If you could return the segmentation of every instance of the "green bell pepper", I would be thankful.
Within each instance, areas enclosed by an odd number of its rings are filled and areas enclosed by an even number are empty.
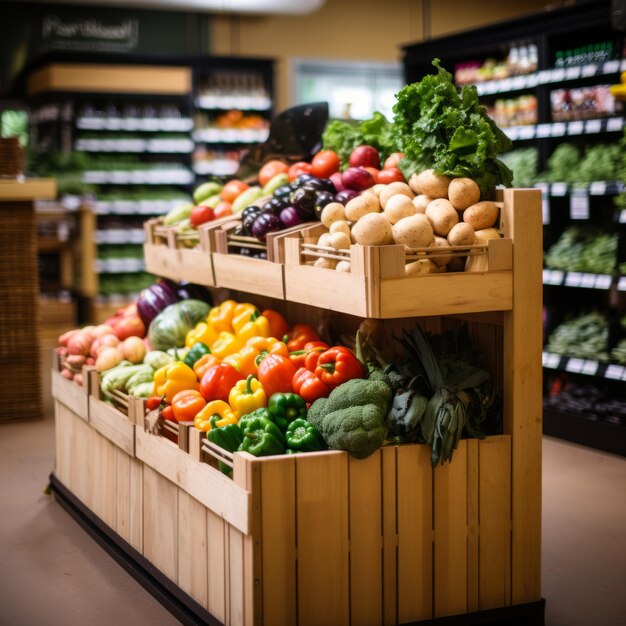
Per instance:
[[[302,397],[295,393],[275,393],[269,399],[267,408],[270,414],[270,417],[283,432],[286,430],[290,423],[297,419],[305,419],[307,414],[306,402]]]
[[[215,427],[213,424],[211,429],[207,433],[207,439],[213,443],[230,452],[237,451],[243,440],[243,432],[238,424],[229,424],[222,427]],[[224,474],[231,475],[232,469],[226,464],[219,461],[219,468]]]
[[[193,368],[193,366],[200,358],[206,354],[210,354],[211,352],[210,348],[202,342],[196,342],[189,350],[186,355],[183,361],[188,367]]]
[[[261,407],[248,414],[244,415],[239,419],[238,424],[242,431],[245,432],[247,424],[252,420],[256,418],[264,418],[273,421],[269,412],[267,408]]]
[[[269,418],[263,417],[255,417],[248,420],[245,425],[243,431],[243,440],[238,449],[240,451],[245,451],[255,456],[263,456],[281,454],[285,451],[285,442],[284,437],[279,429]]]
[[[303,419],[296,419],[289,424],[286,433],[286,442],[288,448],[298,452],[309,452],[328,449],[322,436],[315,426]]]

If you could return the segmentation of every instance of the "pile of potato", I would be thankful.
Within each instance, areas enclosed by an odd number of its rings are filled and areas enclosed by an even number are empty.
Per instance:
[[[340,250],[350,248],[351,243],[366,245],[379,245],[400,244],[411,250],[419,248],[436,248],[440,250],[454,246],[463,246],[481,243],[500,236],[495,227],[499,216],[498,206],[493,201],[480,201],[480,188],[471,178],[453,178],[437,175],[430,169],[411,177],[408,184],[401,182],[375,185],[344,205],[336,202],[328,204],[322,211],[321,220],[329,231],[320,236],[318,244]],[[470,256],[465,263],[461,257],[443,255],[418,260],[406,265],[407,274],[429,274],[447,271],[484,271],[486,262],[484,256]],[[318,257],[314,265],[342,271],[350,271],[350,262]]]

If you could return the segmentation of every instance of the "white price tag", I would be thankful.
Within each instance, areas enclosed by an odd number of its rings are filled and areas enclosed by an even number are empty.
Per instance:
[[[611,60],[613,61],[608,61],[604,63],[603,68],[603,73],[606,74],[617,73],[620,69],[620,60]]]
[[[581,73],[581,67],[579,66],[575,66],[573,67],[567,68],[565,73],[566,75],[566,79],[571,80],[573,80],[578,79]]]
[[[576,121],[568,123],[568,135],[579,135],[583,133],[584,127],[584,123],[581,121]]]
[[[597,275],[595,282],[595,289],[609,289],[612,283],[612,277],[609,275]]]
[[[594,288],[596,285],[596,280],[597,276],[594,274],[582,274],[580,286],[584,288]]]
[[[567,183],[553,183],[551,186],[551,195],[556,196],[562,197],[566,195],[568,190]]]
[[[590,360],[586,360],[583,365],[581,373],[592,376],[596,375],[598,369],[599,363],[596,361]]]
[[[602,120],[596,119],[592,120],[588,120],[585,125],[585,132],[589,134],[593,133],[597,133],[601,131],[602,127]]]
[[[561,68],[557,68],[557,69],[552,70],[551,76],[551,80],[554,82],[558,82],[563,80],[565,76],[565,70]]]
[[[569,358],[566,364],[565,369],[570,372],[575,373],[579,373],[583,370],[584,363],[583,359],[577,358]]]
[[[557,354],[543,352],[542,355],[543,366],[547,368],[554,369],[558,368],[561,360],[561,356]]]
[[[502,129],[503,131],[510,140],[513,141],[517,140],[519,135],[519,128],[517,127],[509,127],[511,128],[506,128]]]
[[[543,225],[550,225],[550,219],[551,215],[550,210],[550,201],[549,196],[546,192],[542,192],[542,221]]]
[[[584,77],[588,77],[593,76],[597,73],[598,65],[596,64],[589,64],[581,67],[581,76]]]
[[[571,219],[580,220],[585,220],[589,219],[589,196],[585,190],[576,189],[570,196],[570,215]]]
[[[626,209],[622,209],[619,216],[619,224],[626,223]]]
[[[621,131],[623,127],[623,120],[622,116],[617,118],[612,118],[607,121],[606,128],[608,132],[612,132]]]
[[[616,365],[609,365],[606,370],[605,374],[605,378],[617,380],[621,380],[625,373],[624,367]]]
[[[526,87],[527,85],[527,81],[526,76],[516,76],[518,77],[514,77],[512,82],[513,84],[513,89],[522,89]]]
[[[499,91],[505,92],[506,91],[510,91],[513,87],[513,82],[511,78],[507,78],[497,82],[499,83],[494,87],[496,91],[492,91],[493,94]],[[489,90],[489,86],[487,84],[487,90]]]
[[[567,272],[565,280],[565,285],[569,287],[580,287],[582,280],[582,274],[578,272]]]
[[[536,129],[538,138],[546,138],[551,136],[551,133],[552,129],[550,124],[539,124]]]
[[[551,81],[551,71],[549,70],[544,70],[537,73],[537,84],[544,84]]]
[[[590,195],[599,196],[606,194],[606,183],[603,181],[595,181],[590,184],[589,191]]]
[[[564,273],[559,270],[552,270],[545,269],[543,272],[543,284],[560,286],[563,282]]]
[[[552,125],[552,129],[551,136],[554,137],[560,137],[564,136],[566,132],[566,128],[567,128],[565,123],[559,122],[560,123],[555,123]]]
[[[619,291],[626,291],[626,277],[620,277],[618,283],[618,287],[617,287]]]

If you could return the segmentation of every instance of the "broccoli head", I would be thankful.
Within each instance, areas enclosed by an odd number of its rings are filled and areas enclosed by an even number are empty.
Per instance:
[[[341,385],[331,392],[328,398],[316,400],[311,406],[307,418],[320,432],[331,449],[347,451],[357,458],[363,459],[371,455],[383,445],[387,432],[385,418],[389,410],[391,395],[391,390],[383,381],[354,379]]]

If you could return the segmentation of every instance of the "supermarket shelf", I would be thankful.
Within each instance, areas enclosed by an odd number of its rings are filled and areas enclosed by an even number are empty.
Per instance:
[[[143,258],[111,258],[109,259],[99,259],[94,262],[94,271],[101,274],[109,274],[128,273],[143,272],[145,269],[145,264]]]
[[[615,381],[626,381],[626,367],[617,364],[607,363],[602,363],[592,359],[585,359],[574,357],[564,356],[543,351],[542,354],[542,363],[544,368],[597,377]]]
[[[613,276],[605,274],[598,274],[568,271],[566,272],[557,270],[543,269],[543,285],[558,286],[603,290],[609,289],[613,283]]]
[[[112,228],[110,229],[104,229],[96,231],[94,239],[97,244],[107,244],[111,245],[120,244],[143,244],[145,241],[145,235],[144,230],[140,228],[130,229],[122,229]]]
[[[272,105],[271,98],[264,96],[228,96],[204,95],[196,98],[195,103],[196,108],[207,110],[229,110],[234,109],[248,111],[269,111]]]
[[[122,131],[161,132],[187,132],[193,129],[194,124],[192,118],[130,118],[112,117],[108,118],[100,117],[81,117],[76,120],[76,125],[79,130],[87,130]]]
[[[594,119],[565,122],[559,122],[504,128],[501,130],[513,141],[538,139],[554,137],[575,136],[595,134],[611,132],[622,132],[624,125],[624,117],[611,117],[613,118]]]
[[[269,129],[230,129],[208,128],[206,129],[198,129],[193,133],[193,137],[196,142],[217,143],[257,143],[266,141],[269,135]]]
[[[616,454],[626,456],[626,426],[599,419],[593,419],[582,415],[560,411],[552,407],[544,407],[543,414],[543,434],[556,437]]]
[[[101,215],[157,215],[166,213],[177,206],[191,200],[181,198],[173,200],[139,200],[135,201],[131,200],[99,201],[94,203],[94,209],[96,214]]]
[[[623,182],[615,181],[593,181],[595,182],[580,184],[581,183],[573,184],[563,182],[547,183],[537,183],[533,186],[542,190],[542,192],[555,197],[563,197],[573,193],[585,193],[590,196],[604,196],[615,195],[623,192],[626,187]]]
[[[227,159],[215,159],[208,161],[201,161],[194,163],[192,167],[194,172],[199,175],[227,176],[235,174],[239,167],[239,161]]]
[[[83,173],[83,182],[91,184],[150,185],[178,184],[183,185],[193,184],[194,180],[194,174],[189,170],[181,168],[172,170],[158,169],[127,171],[87,171]]]
[[[590,77],[610,75],[626,70],[626,60],[614,60],[601,63],[593,63],[566,68],[555,68],[521,76],[510,77],[498,80],[484,82],[475,84],[479,95],[489,95],[534,88],[541,85],[578,80]]]
[[[75,149],[79,151],[94,153],[104,152],[141,153],[166,154],[189,154],[194,150],[195,146],[194,142],[189,139],[150,139],[146,140],[140,139],[78,139],[75,144]]]

